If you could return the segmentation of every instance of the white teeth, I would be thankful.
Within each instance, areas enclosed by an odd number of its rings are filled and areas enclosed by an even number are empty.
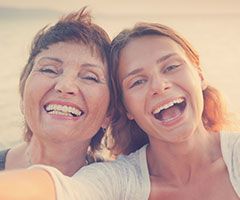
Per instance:
[[[157,108],[153,111],[153,114],[156,114],[160,112],[161,110],[166,109],[172,106],[177,103],[181,103],[185,100],[183,98],[179,98],[177,99],[176,99],[172,101]]]
[[[64,105],[54,104],[49,104],[46,108],[45,107],[46,111],[52,114],[61,115],[70,116],[77,115],[75,116],[79,116],[83,113],[81,111],[74,107]]]

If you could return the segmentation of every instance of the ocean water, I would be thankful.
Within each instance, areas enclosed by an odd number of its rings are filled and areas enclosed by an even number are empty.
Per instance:
[[[207,78],[210,83],[220,89],[225,96],[230,110],[239,113],[240,111],[240,58],[240,15],[219,14],[217,15],[158,15],[150,16],[138,15],[126,16],[116,15],[112,16],[102,15],[95,17],[95,21],[106,29],[109,33],[111,37],[115,36],[119,31],[132,25],[136,22],[140,21],[159,22],[174,28],[192,43],[199,53],[201,58],[202,64]],[[31,42],[36,32],[45,25],[55,22],[58,18],[53,16],[40,18],[39,16],[36,18],[30,16],[26,16],[21,18],[17,17],[13,17],[9,18],[5,17],[0,18],[1,29],[0,30],[0,95],[0,149],[8,146],[12,146],[19,142],[22,137],[23,117],[19,108],[20,99],[18,89],[18,82],[21,70],[26,63]]]

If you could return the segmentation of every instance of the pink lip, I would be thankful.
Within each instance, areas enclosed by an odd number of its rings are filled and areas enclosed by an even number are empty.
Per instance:
[[[72,120],[77,121],[80,117],[65,116],[63,115],[55,115],[49,114],[53,119],[62,120]]]

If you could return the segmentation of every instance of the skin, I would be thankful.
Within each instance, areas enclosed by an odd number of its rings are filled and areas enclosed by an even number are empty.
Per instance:
[[[204,127],[201,119],[203,108],[203,96],[202,92],[207,86],[206,82],[203,75],[190,61],[181,47],[175,42],[169,38],[157,36],[143,36],[143,37],[131,40],[123,49],[120,54],[119,73],[119,78],[122,89],[124,103],[128,113],[128,118],[136,121],[141,128],[148,134],[150,144],[147,148],[147,159],[151,184],[151,191],[149,199],[166,199],[170,200],[174,199],[212,199],[238,199],[234,191],[230,182],[226,166],[223,160],[221,151],[219,133],[210,134]],[[167,112],[161,120],[155,118],[153,112],[162,106],[164,106],[177,99],[183,99],[186,103],[184,110],[176,109]]]
[[[54,184],[53,183],[50,176],[48,175],[46,171],[36,169],[34,170],[17,170],[5,171],[4,173],[0,173],[0,199],[9,200],[43,200],[56,200]],[[14,187],[9,187],[12,185]]]
[[[31,164],[41,163],[56,167],[66,175],[72,176],[80,167],[85,165],[85,158],[91,139],[101,127],[105,127],[109,124],[106,115],[109,103],[109,92],[107,82],[107,67],[99,55],[88,47],[80,43],[66,42],[61,42],[52,45],[46,50],[44,50],[36,57],[33,68],[26,82],[23,98],[22,109],[25,118],[33,133],[30,143],[22,145],[10,151],[8,156],[6,165],[7,169],[16,168],[27,167]],[[66,116],[58,113],[50,113],[46,111],[46,106],[50,104],[74,107],[83,113],[79,117],[74,117],[70,115]],[[16,155],[19,159],[16,163]],[[28,162],[31,157],[31,163]]]
[[[151,185],[150,200],[160,199],[177,200],[175,199],[194,200],[214,200],[239,199],[236,195],[229,180],[229,176],[221,154],[219,134],[211,134],[204,127],[201,121],[201,114],[203,107],[202,90],[206,89],[206,84],[203,75],[194,68],[180,47],[174,42],[167,38],[156,36],[145,36],[141,38],[132,40],[122,51],[120,56],[119,77],[121,84],[125,105],[128,111],[128,115],[129,119],[137,121],[147,133],[150,139],[150,143],[147,148],[147,161]],[[11,176],[18,177],[24,180],[25,187],[33,190],[35,195],[28,194],[22,195],[21,191],[19,191],[20,200],[31,196],[33,200],[39,198],[53,200],[56,198],[52,182],[47,172],[35,169],[22,172],[17,172],[9,174],[0,174],[0,188],[6,188],[6,182],[8,182]],[[180,98],[178,96],[186,98],[186,107],[184,111],[180,113],[176,111],[177,115],[169,114],[173,118],[166,123],[158,122],[152,116],[151,111],[160,105],[165,104],[174,98]],[[13,200],[15,196],[4,189],[0,191],[0,199]],[[14,191],[22,187],[21,181],[15,181],[14,184],[9,183],[8,186]],[[161,58],[174,52],[174,57],[169,57],[163,61]],[[37,179],[39,174],[41,174],[41,179]],[[30,184],[32,180],[35,184]],[[161,62],[155,62],[159,60],[160,58]]]

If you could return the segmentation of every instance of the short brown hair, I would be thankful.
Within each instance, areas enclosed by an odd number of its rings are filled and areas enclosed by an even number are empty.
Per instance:
[[[137,38],[152,35],[162,36],[167,37],[176,42],[185,52],[188,57],[195,67],[201,70],[201,67],[199,61],[199,57],[197,53],[189,43],[187,40],[186,40],[170,27],[155,23],[140,23],[135,25],[132,29],[126,29],[119,33],[113,40],[111,46],[110,60],[111,68],[109,72],[111,81],[111,91],[112,95],[111,99],[112,113],[112,135],[113,143],[110,148],[113,153],[117,154],[121,153],[128,154],[140,148],[149,142],[147,135],[137,124],[134,120],[129,120],[126,115],[126,110],[123,103],[122,91],[118,75],[119,59],[121,51],[129,42]],[[218,90],[211,86],[209,86],[203,91],[204,103],[204,108],[202,118],[205,128],[211,131],[219,131],[228,123],[225,105]]]
[[[91,17],[90,13],[86,10],[86,6],[77,12],[73,12],[61,18],[57,23],[50,27],[46,26],[38,32],[33,40],[30,51],[29,57],[27,63],[23,69],[20,78],[19,89],[22,100],[26,81],[29,75],[32,70],[36,56],[43,50],[48,48],[51,45],[60,42],[79,42],[90,47],[92,51],[96,52],[100,55],[103,62],[108,64],[109,59],[110,43],[110,39],[107,33],[99,26],[91,22]],[[101,140],[104,134],[104,132],[101,127],[100,129],[92,139],[90,145],[92,151],[96,150],[100,147]],[[32,132],[28,125],[26,121],[25,122],[24,141],[29,142],[32,136]]]

